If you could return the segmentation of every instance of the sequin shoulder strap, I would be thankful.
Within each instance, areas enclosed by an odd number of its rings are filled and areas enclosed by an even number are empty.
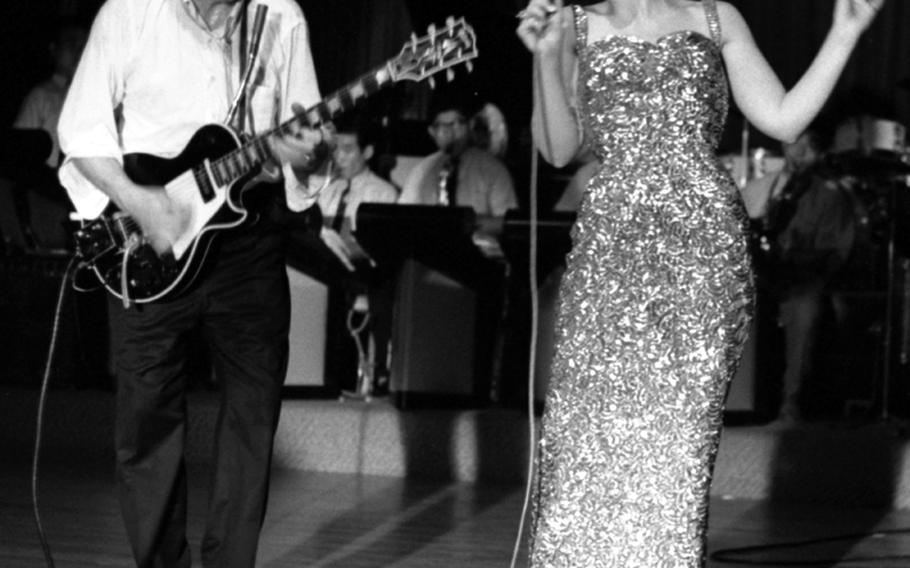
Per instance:
[[[575,52],[577,53],[587,45],[587,36],[588,28],[587,15],[583,7],[574,3],[571,7],[573,12],[574,20],[575,42]]]
[[[722,38],[719,14],[718,15],[716,0],[703,0],[708,25],[712,40],[720,47],[722,44]]]

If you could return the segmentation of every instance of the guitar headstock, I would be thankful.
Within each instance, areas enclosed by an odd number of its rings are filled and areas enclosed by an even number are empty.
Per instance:
[[[430,77],[439,71],[446,70],[450,81],[454,75],[453,67],[465,62],[470,71],[471,61],[478,56],[475,31],[463,18],[455,19],[451,17],[446,20],[446,26],[438,29],[434,26],[429,27],[427,35],[419,38],[414,34],[404,46],[398,56],[389,61],[389,71],[394,81],[408,80],[419,81],[429,78],[432,86],[434,80]]]

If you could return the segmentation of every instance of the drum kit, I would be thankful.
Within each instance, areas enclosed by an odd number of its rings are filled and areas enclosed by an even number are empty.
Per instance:
[[[875,363],[874,399],[863,405],[887,420],[894,406],[892,389],[901,382],[895,380],[896,370],[910,379],[910,146],[907,141],[907,128],[899,122],[872,116],[857,116],[844,121],[836,129],[825,167],[826,173],[852,196],[854,215],[852,230],[851,256],[854,260],[846,265],[838,283],[847,294],[868,297],[882,298],[878,329],[881,359]],[[751,180],[774,171],[783,165],[783,160],[760,148],[744,152],[735,163],[729,159],[728,167],[736,180],[742,185]],[[903,81],[910,87],[910,78]]]
[[[864,212],[862,223],[872,243],[877,242],[881,260],[869,268],[880,272],[883,279],[884,306],[881,354],[881,376],[877,381],[876,406],[882,419],[890,418],[895,369],[907,370],[910,365],[910,152],[906,140],[906,128],[898,122],[863,115],[846,121],[836,130],[832,155],[841,172],[850,180]]]

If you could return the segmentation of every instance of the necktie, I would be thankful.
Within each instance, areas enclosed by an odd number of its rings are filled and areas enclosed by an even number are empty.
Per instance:
[[[342,227],[347,205],[347,199],[351,186],[351,181],[346,178],[345,184],[340,193],[337,207],[332,222],[331,228],[340,233]]]
[[[447,156],[441,170],[442,183],[442,187],[445,197],[441,200],[442,204],[454,207],[458,204],[456,198],[458,183],[459,158],[456,156]]]

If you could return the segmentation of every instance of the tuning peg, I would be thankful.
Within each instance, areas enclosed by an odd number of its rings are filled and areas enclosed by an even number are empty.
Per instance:
[[[412,31],[410,38],[410,44],[412,49],[416,49],[416,46],[418,42],[418,37],[416,33]]]
[[[455,78],[455,74],[454,70],[450,68],[451,69],[447,69],[446,73],[447,79],[448,82],[452,82]]]
[[[467,61],[466,63],[466,67],[469,74],[470,73],[472,72],[474,67],[472,62],[471,61]]]
[[[429,77],[428,82],[430,89],[435,89],[435,80],[433,77]]]

